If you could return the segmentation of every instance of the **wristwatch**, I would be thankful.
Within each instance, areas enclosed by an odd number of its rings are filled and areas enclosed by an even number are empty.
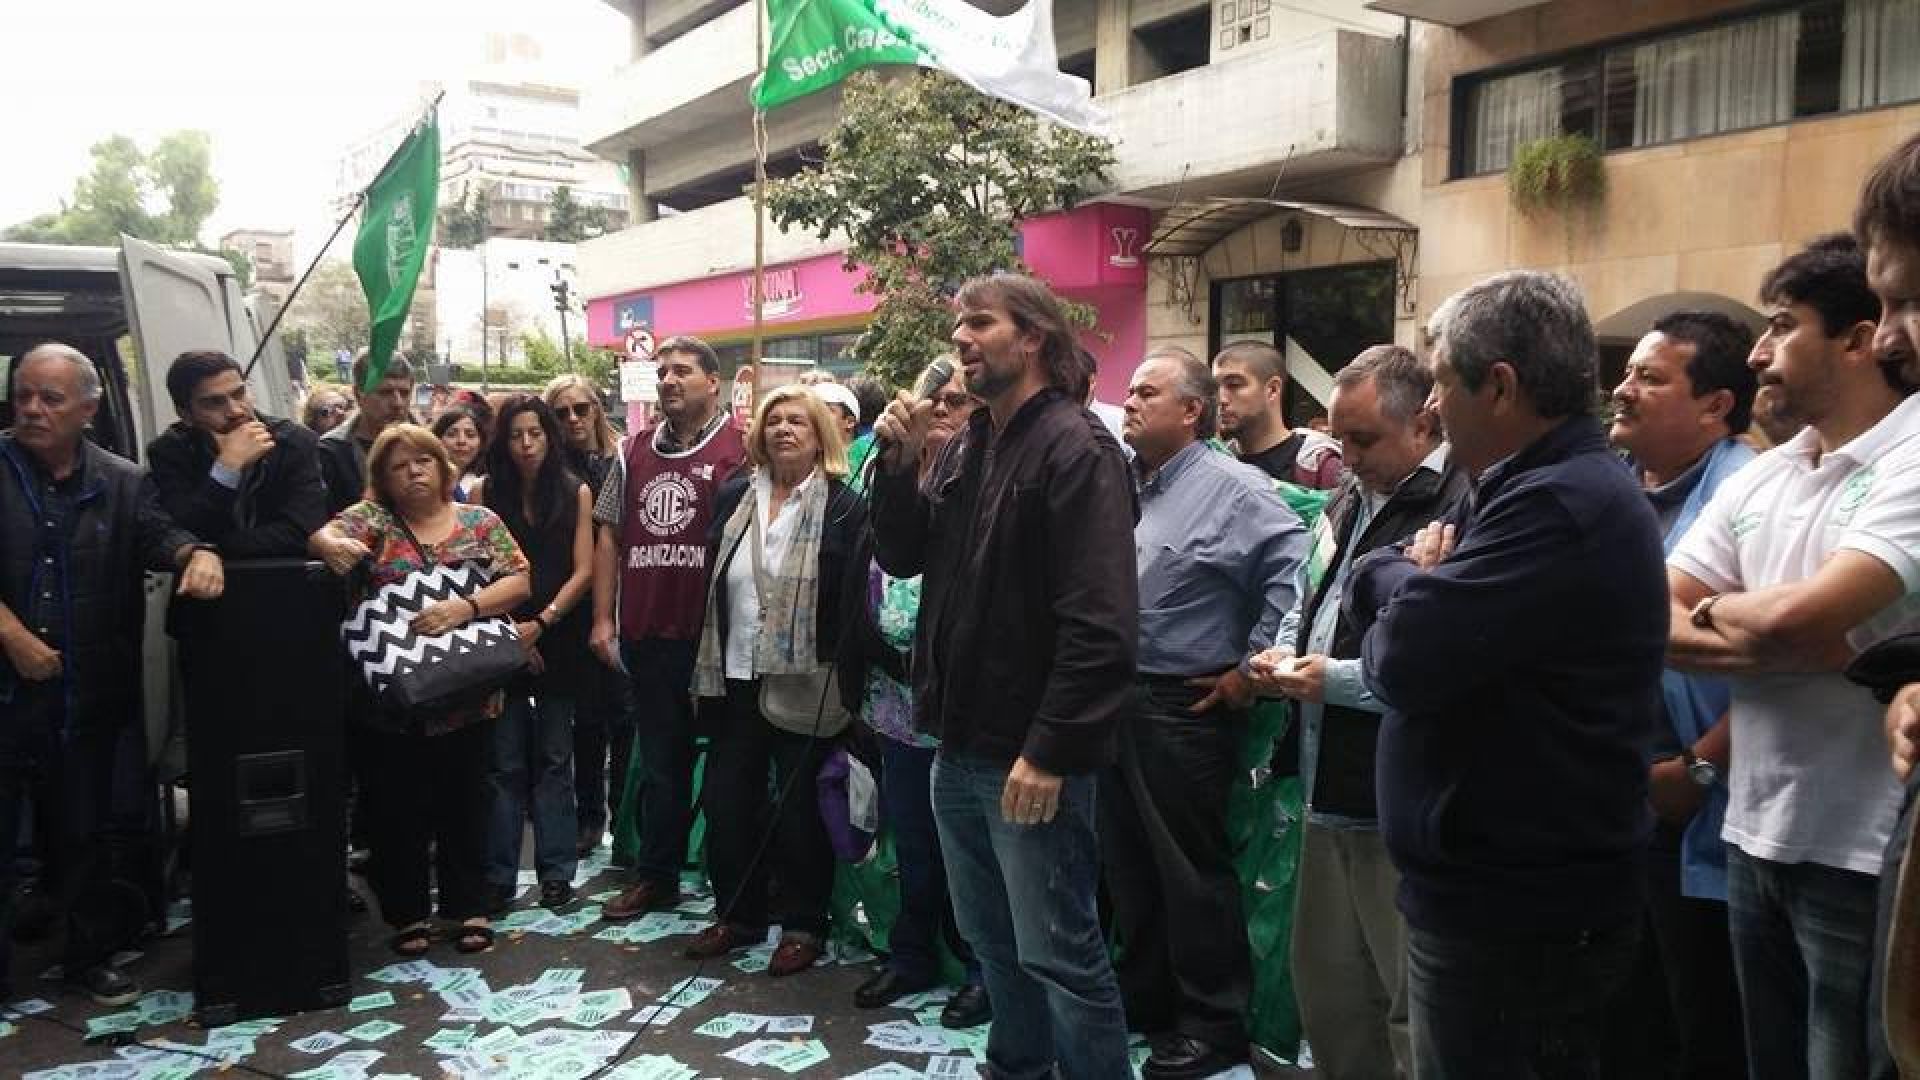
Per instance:
[[[1714,763],[1698,756],[1689,748],[1681,751],[1688,777],[1695,785],[1708,789],[1721,781],[1721,771]]]
[[[1698,628],[1707,629],[1713,627],[1712,609],[1716,602],[1721,598],[1721,594],[1713,594],[1702,599],[1694,605],[1690,612],[1689,618],[1692,625]]]

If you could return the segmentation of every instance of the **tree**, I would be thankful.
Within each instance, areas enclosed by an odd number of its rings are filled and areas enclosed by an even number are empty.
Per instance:
[[[233,269],[237,283],[243,292],[251,287],[253,271],[251,259],[245,254],[232,248],[223,248],[215,252],[206,252],[224,258]]]
[[[569,340],[567,352],[571,353],[571,367],[559,345],[540,331],[521,335],[521,341],[530,369],[547,377],[571,371],[584,375],[594,384],[600,386],[608,385],[613,378],[618,361],[610,350],[592,346],[581,340]]]
[[[948,76],[928,71],[891,79],[864,72],[846,80],[840,123],[826,136],[824,166],[769,184],[767,203],[771,218],[783,229],[806,227],[824,239],[837,230],[847,235],[846,268],[865,266],[869,274],[859,289],[882,298],[871,323],[853,349],[868,372],[898,385],[909,384],[929,358],[945,348],[952,323],[948,297],[964,280],[997,270],[1022,269],[1015,247],[1019,220],[1070,206],[1094,186],[1115,158],[1107,140],[1054,126],[1015,106],[984,96]],[[1090,322],[1090,309],[1077,307],[1079,321]]]
[[[113,244],[122,232],[160,244],[197,248],[200,228],[218,204],[219,188],[210,171],[211,143],[205,131],[176,131],[165,136],[146,153],[130,138],[116,134],[93,145],[91,170],[76,181],[72,197],[56,212],[42,214],[4,230],[4,239],[53,244]]]
[[[301,330],[311,348],[327,356],[337,349],[357,350],[368,343],[368,312],[363,291],[350,263],[339,259],[330,259],[320,263],[299,293],[295,295],[283,321],[286,330]]]
[[[463,189],[461,197],[443,210],[441,214],[440,245],[447,248],[470,249],[484,243],[489,236],[490,224],[489,194],[484,186],[475,191]]]
[[[574,243],[602,235],[608,228],[608,216],[603,206],[584,204],[575,199],[569,186],[562,185],[555,190],[549,200],[549,218],[543,233],[545,240],[556,242]]]

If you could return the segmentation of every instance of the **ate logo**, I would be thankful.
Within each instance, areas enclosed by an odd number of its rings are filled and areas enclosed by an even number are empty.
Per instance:
[[[664,538],[677,536],[691,524],[698,510],[698,491],[690,479],[678,473],[664,473],[654,477],[643,486],[637,498],[637,507],[642,525],[652,534]]]

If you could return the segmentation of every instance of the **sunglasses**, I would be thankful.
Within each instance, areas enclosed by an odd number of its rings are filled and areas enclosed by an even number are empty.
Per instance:
[[[562,417],[570,417],[574,419],[583,419],[589,417],[596,406],[591,403],[582,403],[557,407],[556,412]]]
[[[338,416],[346,414],[349,410],[349,406],[343,403],[333,403],[319,406],[317,410],[320,414],[330,416]]]
[[[957,411],[970,406],[974,400],[971,394],[960,391],[953,391],[937,395],[935,399],[936,403],[943,406],[950,411]]]

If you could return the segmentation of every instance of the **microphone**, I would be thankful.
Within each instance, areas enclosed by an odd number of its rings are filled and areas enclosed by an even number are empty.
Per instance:
[[[921,401],[933,400],[953,377],[956,369],[952,359],[942,357],[931,364],[915,388],[914,396]],[[893,441],[876,432],[875,441],[877,447],[891,446]]]

